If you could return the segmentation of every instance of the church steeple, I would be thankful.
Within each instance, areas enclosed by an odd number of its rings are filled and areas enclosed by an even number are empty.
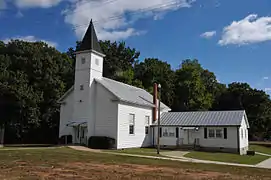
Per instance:
[[[77,53],[78,51],[93,50],[99,53],[103,54],[103,53],[99,44],[98,40],[94,27],[92,20],[92,18],[89,25],[89,26],[87,30],[80,46],[78,50],[77,49]]]

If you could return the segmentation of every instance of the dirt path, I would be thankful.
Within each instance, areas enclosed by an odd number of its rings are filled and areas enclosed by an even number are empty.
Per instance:
[[[51,179],[66,180],[72,180],[76,179],[85,180],[94,179],[92,180],[109,179],[124,179],[131,180],[129,179],[143,180],[172,179],[195,180],[204,180],[209,179],[216,180],[237,179],[235,180],[245,179],[250,179],[243,175],[234,175],[227,173],[194,170],[188,169],[175,168],[161,167],[145,165],[123,164],[119,165],[107,164],[103,164],[75,162],[61,163],[57,164],[56,167],[51,167],[39,165],[26,162],[17,162],[17,166],[11,169],[2,169],[0,176],[0,179],[42,179],[47,180]]]

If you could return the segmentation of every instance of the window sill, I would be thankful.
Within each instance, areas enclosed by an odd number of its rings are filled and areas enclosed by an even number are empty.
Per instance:
[[[208,137],[208,139],[225,139],[222,137]]]

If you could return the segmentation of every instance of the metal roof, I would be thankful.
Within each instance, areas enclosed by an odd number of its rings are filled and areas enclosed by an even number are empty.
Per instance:
[[[153,97],[150,93],[143,89],[139,88],[116,81],[111,79],[105,78],[104,77],[100,79],[95,79],[95,80],[107,89],[121,101],[132,103],[145,106],[154,107],[153,101]],[[169,109],[170,111],[170,108],[161,102],[161,109]]]
[[[77,121],[73,122],[69,122],[65,125],[69,127],[83,126],[87,126],[87,122],[86,121],[80,122],[81,121]]]
[[[79,48],[77,51],[78,53],[78,51],[93,50],[99,53],[103,54],[103,53],[100,46],[95,30],[92,20],[91,21],[87,30]]]
[[[162,125],[177,126],[237,126],[241,125],[242,118],[245,116],[245,119],[248,126],[249,127],[245,111],[243,110],[238,110],[236,111],[214,111],[184,112],[166,112],[161,114],[160,124]],[[157,125],[157,121],[156,123],[153,125]]]

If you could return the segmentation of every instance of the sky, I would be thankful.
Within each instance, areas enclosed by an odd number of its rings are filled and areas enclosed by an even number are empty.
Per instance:
[[[184,59],[198,59],[204,68],[214,72],[220,82],[227,84],[233,82],[248,82],[253,88],[262,89],[271,95],[271,0],[161,0],[0,0],[0,39],[6,43],[12,39],[20,39],[28,41],[43,41],[63,52],[76,45],[76,40],[81,40],[91,19],[93,20],[99,40],[125,41],[127,45],[140,51],[142,60],[147,57],[153,57],[158,58],[171,64],[172,68],[176,69]]]

